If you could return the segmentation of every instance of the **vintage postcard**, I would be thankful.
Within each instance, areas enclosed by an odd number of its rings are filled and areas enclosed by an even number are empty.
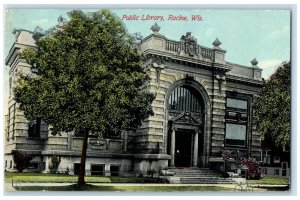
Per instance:
[[[291,9],[237,9],[204,9],[199,6],[194,9],[114,9],[98,7],[94,9],[6,8],[4,25],[5,83],[4,185],[6,192],[33,191],[74,191],[171,192],[289,192],[291,175],[290,138],[291,86],[291,30],[293,13]]]

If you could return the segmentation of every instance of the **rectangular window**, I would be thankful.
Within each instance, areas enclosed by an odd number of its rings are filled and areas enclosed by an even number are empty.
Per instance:
[[[274,156],[273,158],[273,162],[277,164],[280,163],[280,156]]]
[[[236,124],[226,123],[226,144],[231,145],[245,146],[246,136],[246,125],[242,125]]]
[[[227,107],[242,109],[245,109],[246,111],[247,107],[247,101],[245,100],[235,99],[231,98],[227,98]]]
[[[110,168],[111,177],[112,176],[119,176],[119,166],[115,165],[111,165]]]
[[[80,167],[80,163],[74,163],[74,175],[79,175]]]
[[[263,174],[266,175],[268,174],[268,172],[267,168],[263,168]]]
[[[271,164],[271,159],[270,155],[264,155],[263,160],[264,163],[267,164]]]
[[[226,128],[225,135],[225,145],[227,146],[231,146],[246,147],[247,145],[247,138],[248,116],[249,115],[248,108],[248,101],[245,96],[243,96],[238,94],[234,96],[238,98],[229,97],[226,98],[226,112],[225,119],[226,123],[225,128]]]
[[[275,169],[274,174],[275,176],[279,176],[279,172],[280,170],[279,169]]]
[[[288,163],[284,162],[282,164],[282,176],[286,176],[287,174],[287,164]]]
[[[27,168],[30,169],[34,170],[32,169],[37,170],[39,169],[39,163],[35,162],[31,163],[30,162]]]
[[[91,175],[96,176],[104,176],[104,173],[105,165],[93,164],[91,164]]]
[[[41,121],[41,118],[37,117],[37,118],[29,122],[28,135],[28,137],[36,138],[40,138]]]

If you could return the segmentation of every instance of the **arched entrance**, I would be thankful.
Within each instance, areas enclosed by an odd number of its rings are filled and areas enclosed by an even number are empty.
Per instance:
[[[204,133],[207,126],[205,122],[207,117],[207,106],[204,99],[199,87],[197,88],[198,83],[196,84],[192,82],[181,81],[174,85],[168,93],[168,108],[167,112],[168,122],[168,152],[171,156],[169,167],[194,167],[205,166],[206,155],[208,151],[207,142],[208,137]]]

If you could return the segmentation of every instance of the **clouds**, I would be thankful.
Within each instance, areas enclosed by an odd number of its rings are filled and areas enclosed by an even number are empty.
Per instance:
[[[276,39],[280,37],[285,36],[288,34],[289,36],[290,32],[290,26],[283,26],[283,27],[272,32],[266,37],[269,39]]]
[[[260,61],[258,65],[259,65],[259,67],[263,69],[262,73],[262,77],[266,79],[267,79],[276,71],[279,66],[283,61],[283,60],[270,59],[268,60],[264,60]]]
[[[215,28],[208,28],[205,33],[206,36],[210,36],[214,34],[215,32],[216,34],[217,29]]]
[[[265,69],[272,68],[272,67],[280,65],[282,62],[281,60],[263,60],[259,62],[259,67],[263,69]]]

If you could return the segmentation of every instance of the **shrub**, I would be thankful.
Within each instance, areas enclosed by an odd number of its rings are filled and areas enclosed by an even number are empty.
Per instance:
[[[236,166],[240,167],[242,166],[246,166],[248,168],[247,179],[260,179],[261,177],[261,172],[260,168],[259,163],[254,160],[255,159],[240,157],[242,158],[238,158],[235,162]]]
[[[31,155],[26,154],[26,152],[18,151],[14,151],[13,154],[14,163],[16,164],[16,167],[19,172],[23,172],[24,169],[27,168],[30,162],[33,158]]]
[[[50,157],[49,168],[50,170],[56,172],[61,161],[61,158],[58,156],[54,155]]]

